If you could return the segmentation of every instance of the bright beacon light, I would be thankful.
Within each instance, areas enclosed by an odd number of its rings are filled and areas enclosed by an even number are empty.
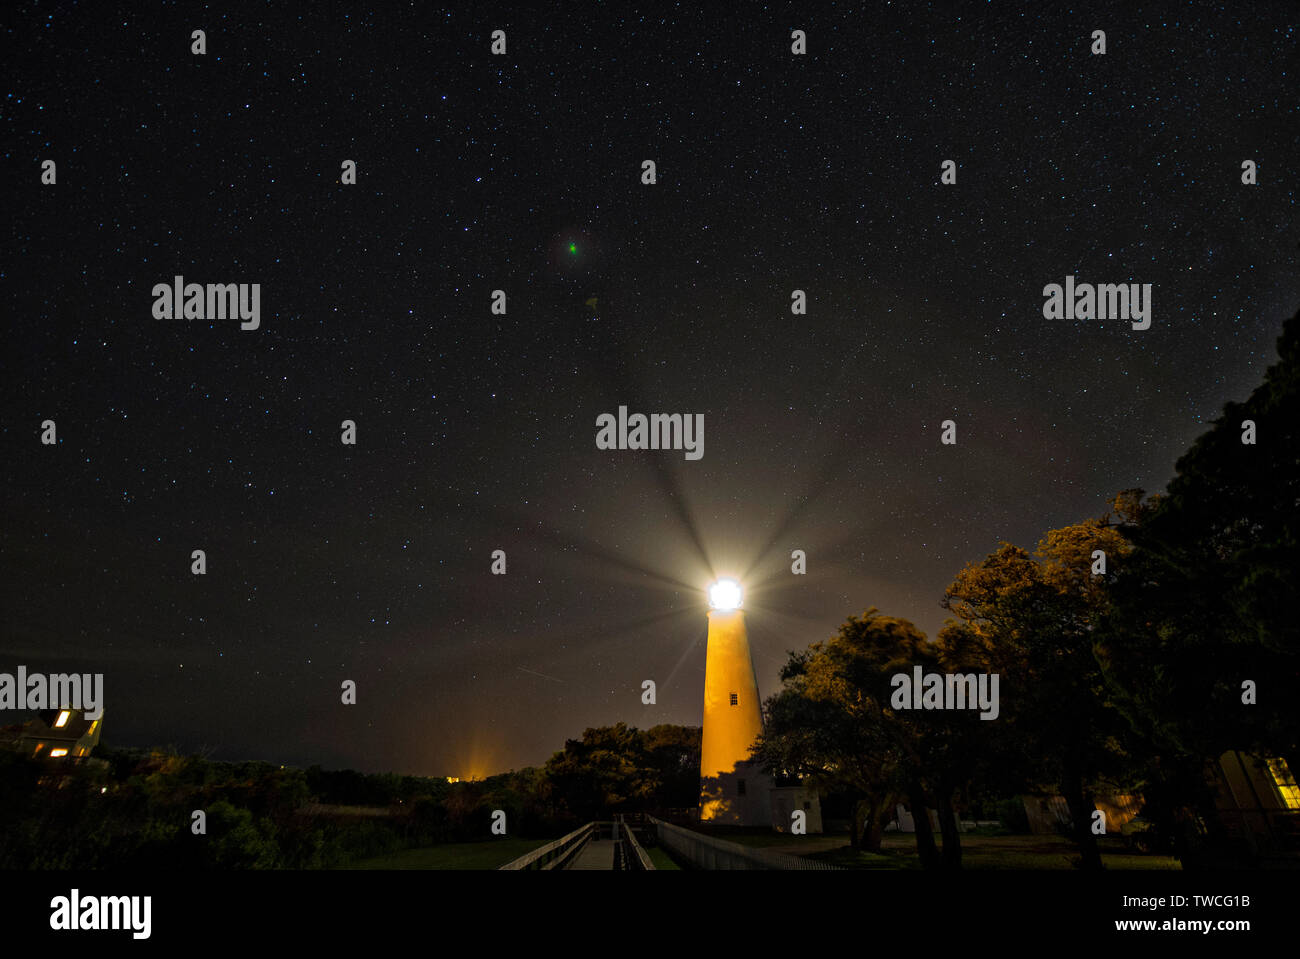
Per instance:
[[[715,608],[725,610],[735,609],[741,606],[742,596],[740,584],[733,579],[721,579],[710,586],[708,592],[710,605]]]

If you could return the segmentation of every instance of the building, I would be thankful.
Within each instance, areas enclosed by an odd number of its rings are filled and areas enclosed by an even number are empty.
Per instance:
[[[1232,749],[1220,757],[1213,782],[1217,812],[1230,840],[1244,858],[1262,862],[1273,860],[1295,860],[1300,853],[1300,788],[1285,759],[1255,756]]]
[[[8,727],[0,733],[0,744],[19,750],[34,758],[63,759],[81,759],[89,756],[99,742],[102,726],[102,718],[92,720],[85,717],[83,710],[78,709],[43,710],[20,726]]]
[[[789,831],[795,811],[803,811],[807,833],[822,832],[820,804],[816,790],[794,783],[780,783],[749,759],[751,748],[762,732],[760,700],[744,619],[739,584],[722,579],[710,589],[701,752],[700,822],[722,825],[769,826],[779,831]]]
[[[1026,796],[1021,797],[1029,827],[1030,833],[1040,835],[1062,834],[1072,828],[1072,819],[1066,799],[1061,796]],[[1119,833],[1140,814],[1144,799],[1139,795],[1105,793],[1093,796],[1093,808],[1104,812],[1107,833]]]
[[[1266,864],[1273,862],[1292,866],[1300,854],[1300,789],[1285,759],[1278,757],[1258,757],[1239,750],[1230,750],[1222,754],[1207,775],[1214,795],[1216,815],[1227,845],[1214,852],[1228,862]],[[1030,832],[1037,834],[1058,834],[1071,829],[1072,818],[1065,800],[1059,796],[1023,796]],[[1120,833],[1143,812],[1142,796],[1110,795],[1095,798],[1094,806],[1106,813],[1107,832]]]

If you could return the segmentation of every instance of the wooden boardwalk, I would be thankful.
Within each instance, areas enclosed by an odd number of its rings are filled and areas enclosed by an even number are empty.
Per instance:
[[[588,842],[575,858],[566,868],[570,870],[587,870],[606,871],[613,870],[614,866],[615,841],[604,839],[593,839]]]
[[[532,850],[498,868],[504,870],[549,869],[600,871],[652,871],[656,868],[631,829],[619,815],[612,821],[594,821],[576,829],[567,835]]]

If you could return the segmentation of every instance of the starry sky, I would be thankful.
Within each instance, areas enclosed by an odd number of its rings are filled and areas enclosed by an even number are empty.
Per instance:
[[[467,777],[540,763],[589,725],[700,723],[706,628],[704,588],[716,574],[741,577],[760,692],[774,693],[787,651],[806,647],[870,605],[937,633],[944,587],[1004,539],[1031,548],[1045,531],[1097,514],[1121,488],[1163,489],[1178,457],[1222,409],[1260,383],[1284,319],[1299,308],[1295,6],[1287,3],[906,4],[749,6],[743,18],[676,5],[474,4],[472,11],[422,3],[298,11],[285,4],[9,4],[2,16],[5,349],[0,352],[0,670],[104,672],[106,743],[206,751],[211,757]],[[189,282],[261,284],[261,329],[245,333],[237,320],[154,319],[151,288],[180,274]],[[596,418],[619,408],[705,416],[704,453],[597,450]],[[1119,320],[1044,320],[1044,285],[1078,281],[1153,284],[1150,330]],[[957,446],[939,444],[942,420],[957,422]],[[807,575],[790,574],[791,550],[807,552]],[[807,55],[791,55],[792,29],[807,31]],[[1241,184],[1242,160],[1257,161],[1259,184]],[[191,550],[206,550],[207,575],[191,575]],[[44,419],[56,420],[58,445],[39,443]],[[40,184],[42,160],[57,161],[57,184]],[[1090,54],[1092,30],[1106,30],[1107,54]],[[356,446],[339,442],[343,419],[357,423]],[[192,30],[206,30],[207,54],[190,53]],[[339,182],[344,159],[357,162],[356,185]],[[494,29],[506,31],[506,55],[489,53]],[[957,162],[957,184],[939,183],[945,159]],[[807,315],[791,314],[794,289],[807,292]],[[489,572],[494,549],[506,551],[506,575]],[[346,679],[357,682],[357,705],[339,702]],[[507,292],[506,315],[490,312],[494,289]],[[644,679],[657,682],[657,704],[641,703]]]

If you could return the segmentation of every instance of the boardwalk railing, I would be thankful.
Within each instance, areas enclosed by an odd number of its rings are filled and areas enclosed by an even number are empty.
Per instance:
[[[659,843],[698,869],[717,870],[835,870],[839,867],[817,861],[763,849],[748,847],[682,828],[649,816],[656,829]]]
[[[636,838],[631,827],[620,815],[617,819],[623,834],[623,864],[625,869],[636,871],[651,871],[656,870],[655,865]]]
[[[597,826],[597,822],[591,822],[563,837],[546,844],[500,867],[499,870],[523,870],[536,869],[540,870],[563,869],[573,856],[577,854],[592,837]]]

